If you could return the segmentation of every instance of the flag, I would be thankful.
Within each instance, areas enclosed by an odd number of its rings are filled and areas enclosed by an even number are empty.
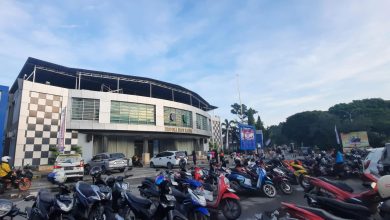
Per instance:
[[[57,147],[60,153],[64,153],[65,145],[65,141],[66,123],[66,108],[65,106],[62,110],[60,118],[60,129],[57,135]]]
[[[340,145],[340,141],[337,129],[336,124],[335,127],[335,131],[337,144]]]

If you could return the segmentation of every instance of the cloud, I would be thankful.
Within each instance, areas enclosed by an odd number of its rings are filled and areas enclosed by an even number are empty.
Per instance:
[[[214,112],[224,118],[234,118],[230,113],[230,105],[239,101],[237,89],[236,73],[239,77],[242,102],[257,110],[266,125],[277,124],[290,115],[305,110],[325,110],[336,103],[371,97],[390,99],[389,73],[390,61],[390,15],[388,11],[390,1],[381,1],[357,4],[353,1],[322,1],[299,3],[290,3],[247,1],[238,3],[234,1],[176,2],[159,1],[155,3],[119,1],[114,4],[110,1],[91,1],[81,2],[75,1],[41,4],[36,2],[0,1],[0,61],[5,74],[0,74],[0,83],[10,85],[29,55],[62,65],[150,77],[178,84],[193,90],[218,107]]]

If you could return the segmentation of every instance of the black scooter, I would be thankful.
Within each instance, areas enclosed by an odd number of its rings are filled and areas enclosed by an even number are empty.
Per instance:
[[[70,190],[67,186],[63,184],[59,184],[59,193],[55,195],[51,194],[48,189],[43,189],[39,190],[37,197],[32,196],[28,197],[28,200],[34,200],[34,203],[32,207],[27,207],[26,210],[28,220],[33,220],[37,219],[42,220],[53,220],[51,219],[58,220],[67,219],[72,220],[74,218],[71,212],[73,208],[74,204],[74,198],[70,194]]]

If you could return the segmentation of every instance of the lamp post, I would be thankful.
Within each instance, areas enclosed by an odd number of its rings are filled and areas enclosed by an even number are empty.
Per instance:
[[[357,110],[355,109],[356,110],[349,111],[339,110],[339,112],[343,112],[347,114],[347,116],[349,116],[350,123],[352,123],[353,122],[352,115],[353,112]]]

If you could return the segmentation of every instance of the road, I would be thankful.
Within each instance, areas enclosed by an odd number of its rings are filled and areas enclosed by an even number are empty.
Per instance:
[[[242,220],[253,220],[255,215],[261,213],[268,211],[272,211],[280,207],[280,202],[289,202],[302,205],[306,205],[306,201],[303,197],[303,189],[299,186],[294,186],[295,190],[292,195],[287,196],[279,193],[274,199],[266,198],[260,194],[255,195],[253,194],[240,194],[242,209],[242,214],[240,218]],[[131,192],[135,195],[139,196],[139,192],[137,188],[145,176],[151,177],[155,176],[157,172],[155,169],[147,168],[135,168],[131,173],[135,175],[126,180],[131,186]],[[33,202],[25,202],[21,199],[27,194],[19,194],[15,191],[12,191],[6,194],[1,196],[1,198],[12,198],[13,201],[17,203],[17,205],[21,210],[25,210],[25,207],[31,206]],[[349,184],[357,193],[367,189],[361,185],[361,181],[357,179],[351,179],[344,181]],[[41,182],[37,181],[34,185],[34,188],[27,193],[36,194],[39,188],[52,188],[54,191],[54,186],[46,181]],[[223,215],[219,215],[219,219],[224,219]],[[19,217],[15,219],[24,219]],[[87,183],[90,180],[86,179]],[[113,174],[116,175],[122,175],[120,174]]]

